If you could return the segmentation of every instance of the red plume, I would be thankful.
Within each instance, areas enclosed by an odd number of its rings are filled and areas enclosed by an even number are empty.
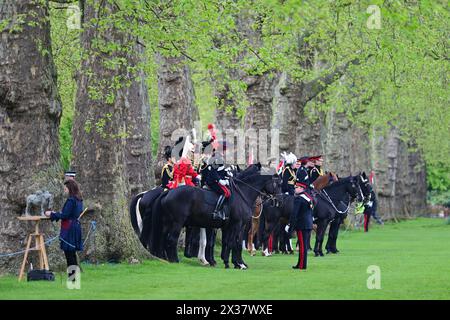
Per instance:
[[[211,138],[213,141],[217,140],[217,137],[214,124],[210,124],[212,123],[208,124],[208,131],[210,132]]]

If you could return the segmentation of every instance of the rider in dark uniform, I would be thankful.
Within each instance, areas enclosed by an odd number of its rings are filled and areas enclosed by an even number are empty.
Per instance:
[[[296,180],[296,171],[295,167],[297,159],[296,158],[291,152],[290,154],[285,156],[285,163],[284,168],[282,172],[282,192],[290,195],[294,195],[295,184]]]
[[[218,219],[225,220],[226,218],[221,208],[225,200],[230,197],[231,193],[228,187],[229,184],[227,171],[225,169],[224,161],[222,156],[218,152],[210,158],[210,163],[206,169],[207,171],[207,175],[205,180],[205,184],[212,190],[220,195],[214,211],[213,219]]]
[[[303,157],[299,159],[300,165],[300,166],[297,170],[296,177],[296,181],[304,184],[309,188],[313,188],[309,175],[308,170],[313,164],[309,157]]]
[[[166,188],[168,183],[173,179],[173,166],[172,153],[172,149],[169,145],[164,148],[164,156],[167,162],[166,163],[163,167],[162,169],[161,176],[161,186],[162,188]]]
[[[308,246],[312,228],[313,228],[313,205],[312,198],[307,191],[308,186],[298,179],[295,186],[295,192],[294,209],[290,217],[289,224],[285,227],[288,233],[295,230],[297,234],[299,247],[299,256],[298,263],[291,268],[298,269],[307,269],[307,258]]]
[[[321,168],[323,163],[323,159],[321,155],[319,156],[317,156],[310,158],[313,162],[314,166],[311,167],[309,171],[310,182],[312,183],[320,176],[324,175],[324,173],[322,169]]]

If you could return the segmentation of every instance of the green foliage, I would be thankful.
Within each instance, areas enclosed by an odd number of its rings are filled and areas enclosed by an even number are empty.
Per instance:
[[[80,30],[67,28],[67,15],[66,10],[60,9],[61,5],[51,3],[50,11],[51,23],[52,52],[57,71],[58,89],[63,108],[62,116],[60,126],[60,136],[59,134],[61,157],[61,164],[65,170],[69,169],[71,156],[72,136],[71,134],[73,121],[76,92],[77,89],[75,77],[79,68],[80,58],[81,54],[79,37],[80,35]]]
[[[428,192],[427,197],[427,202],[433,205],[440,205],[448,207],[450,207],[450,190],[444,191],[432,190]]]
[[[286,71],[293,80],[307,82],[329,74],[337,68],[348,65],[344,76],[327,87],[321,94],[320,102],[307,106],[314,117],[320,111],[335,110],[345,112],[350,120],[361,126],[371,127],[381,132],[393,127],[398,128],[402,139],[421,151],[429,171],[430,188],[448,190],[448,169],[450,165],[450,121],[448,85],[448,42],[450,31],[448,27],[449,13],[446,0],[429,0],[405,2],[395,1],[300,1],[194,0],[171,1],[110,0],[95,2],[98,18],[84,23],[95,25],[98,36],[92,43],[92,52],[80,52],[77,30],[66,30],[64,10],[52,10],[52,29],[53,51],[58,69],[58,83],[64,108],[61,130],[61,140],[64,166],[68,165],[70,145],[69,135],[76,87],[73,79],[81,56],[102,55],[104,67],[116,74],[108,84],[100,81],[87,88],[91,97],[113,103],[118,89],[129,84],[141,68],[146,72],[151,109],[152,147],[155,154],[157,149],[159,118],[157,104],[157,68],[154,57],[156,53],[168,56],[183,56],[191,68],[201,118],[204,125],[213,119],[214,111],[218,104],[213,92],[227,85],[242,117],[248,104],[245,98],[246,85],[241,76]],[[366,11],[370,5],[377,5],[380,10],[381,29],[368,28],[368,20],[374,16]],[[140,63],[128,62],[124,57],[126,53],[136,49],[136,41],[146,46]],[[112,27],[123,31],[125,39],[105,36]],[[96,76],[89,70],[81,70],[94,80]]]
[[[427,176],[428,186],[430,190],[445,191],[450,191],[450,167],[445,165],[439,162],[438,164],[427,169]]]

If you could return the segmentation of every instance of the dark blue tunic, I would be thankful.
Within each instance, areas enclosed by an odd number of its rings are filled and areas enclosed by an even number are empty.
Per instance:
[[[78,219],[80,215],[83,210],[83,202],[79,200],[74,197],[69,197],[66,201],[63,207],[62,212],[52,212],[50,217],[51,221],[56,221],[61,220],[60,243],[60,248],[64,251],[79,251],[83,250],[83,246],[81,232],[81,227],[80,223]]]
[[[298,168],[296,176],[297,178],[297,182],[300,182],[306,184],[308,188],[310,187],[311,183],[308,172],[306,167],[302,166]]]
[[[296,195],[294,201],[294,209],[290,217],[289,223],[291,230],[297,230],[295,231],[304,230],[311,230],[313,227],[313,212],[310,197],[305,193],[301,193],[300,195]]]

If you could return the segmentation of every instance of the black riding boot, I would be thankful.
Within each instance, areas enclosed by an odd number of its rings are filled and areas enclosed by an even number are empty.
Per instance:
[[[220,209],[222,209],[222,205],[225,199],[225,197],[224,195],[220,195],[213,214],[213,219],[216,220],[225,220],[225,218],[223,210]]]

